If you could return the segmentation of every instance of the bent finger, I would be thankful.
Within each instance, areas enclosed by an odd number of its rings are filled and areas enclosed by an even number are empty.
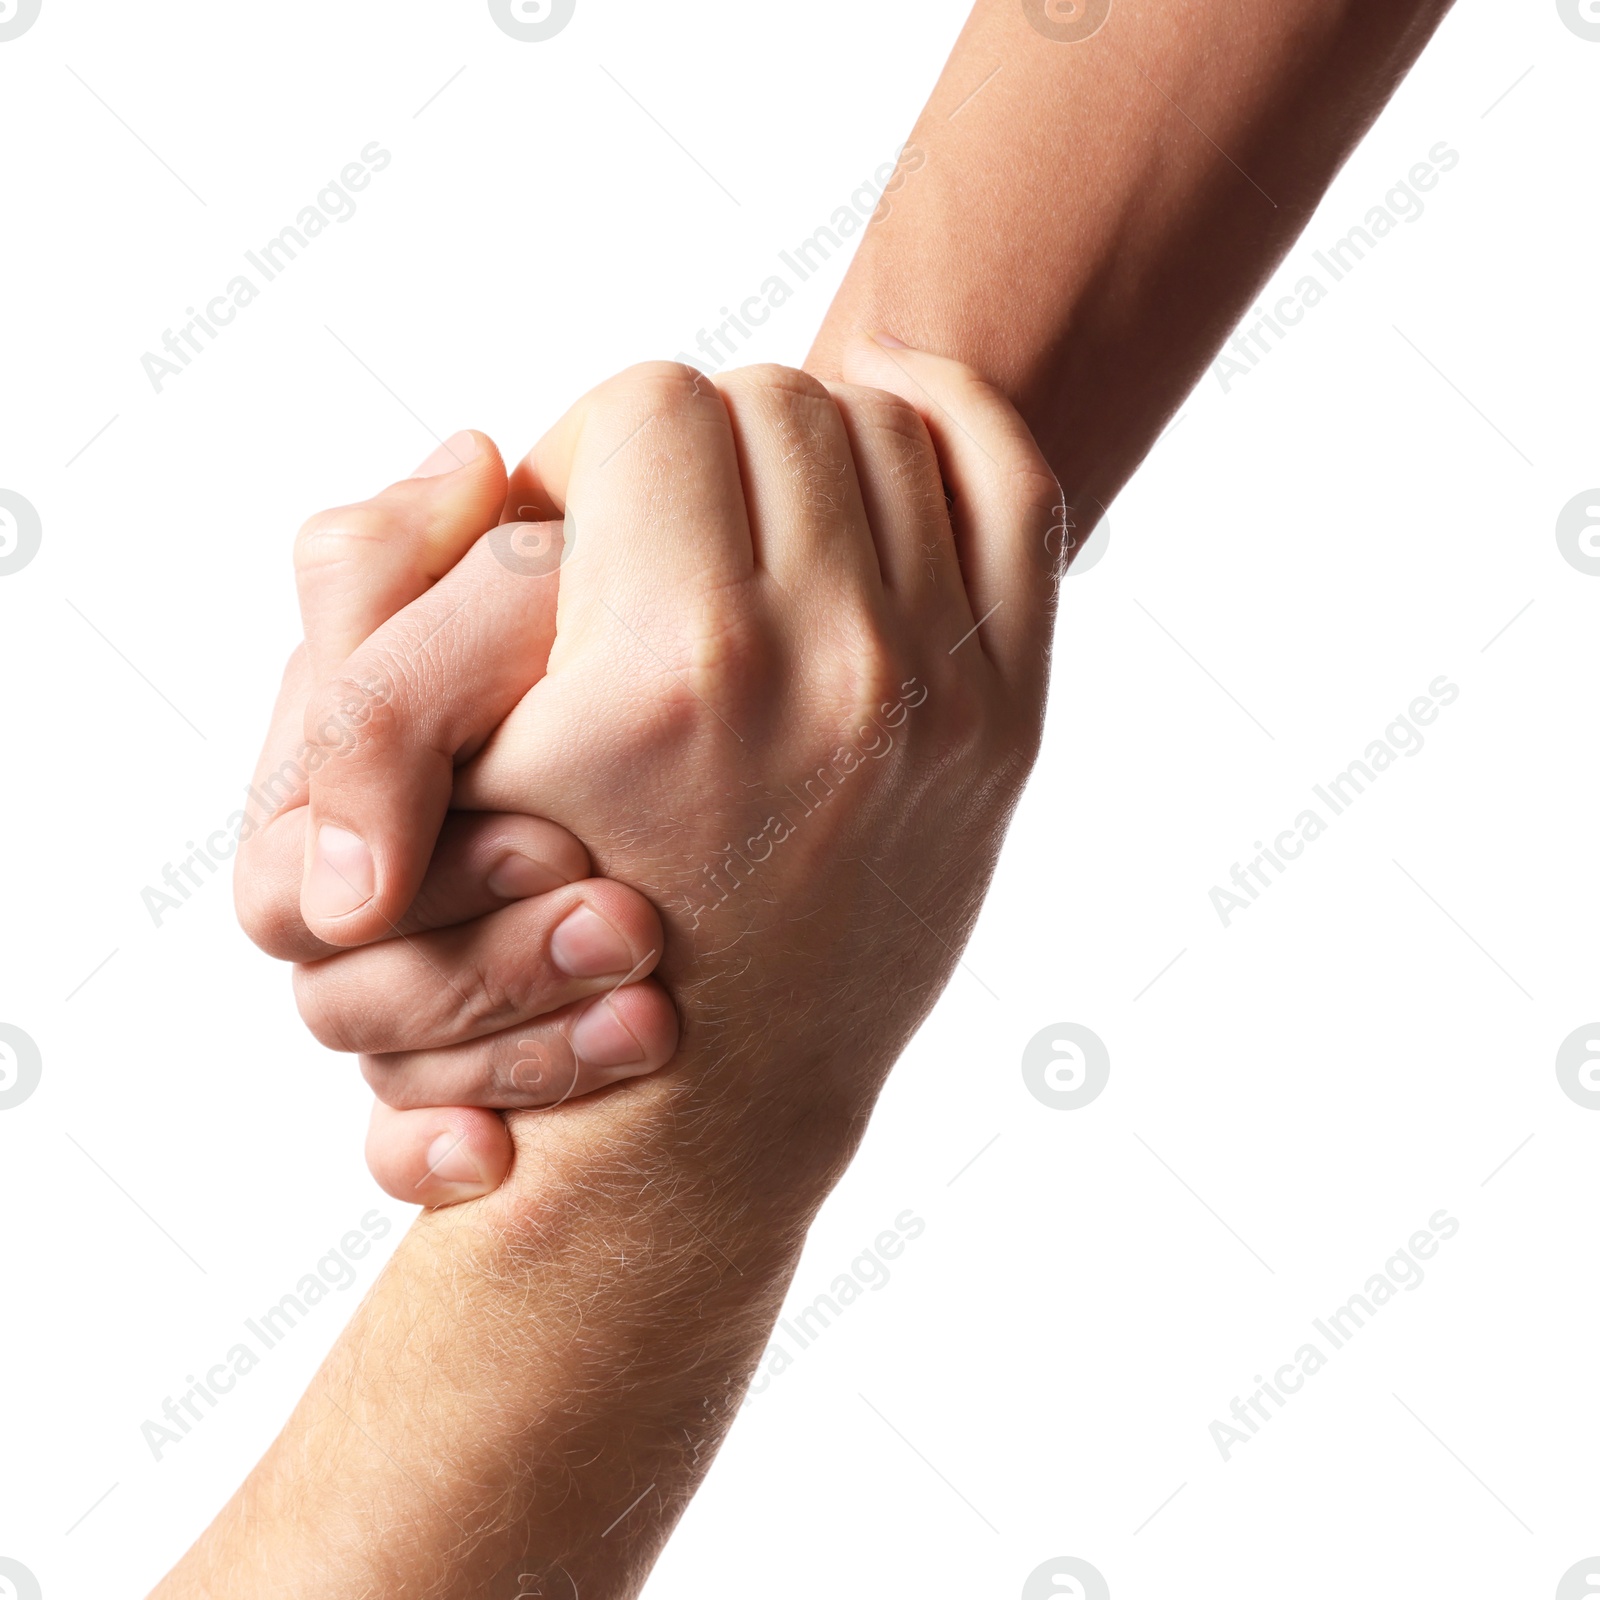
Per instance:
[[[501,909],[513,902],[542,895],[590,876],[591,867],[586,849],[569,831],[546,819],[517,814],[450,811],[416,897],[394,927],[396,937],[459,925]],[[235,893],[240,920],[250,938],[269,955],[285,961],[312,962],[340,953],[341,948],[318,939],[306,926],[299,908],[309,807],[302,806],[279,817],[255,846],[249,872],[237,875]]]
[[[497,523],[506,492],[506,472],[497,447],[487,435],[465,429],[442,443],[411,477],[395,483],[367,501],[317,513],[302,526],[295,543],[295,566],[305,635],[315,677],[322,678],[347,658],[370,634],[445,574],[477,539]]]
[[[366,1143],[366,1159],[373,1178],[385,1192],[398,1201],[432,1207],[451,1205],[488,1194],[502,1183],[512,1164],[514,1147],[503,1119],[492,1112],[461,1106],[399,1111],[380,1103],[375,1101]]]
[[[360,1066],[368,1083],[383,1102],[399,1111],[445,1104],[502,1109],[549,1108],[631,1078],[647,1075],[667,1064],[676,1050],[679,1032],[678,1016],[665,990],[652,980],[628,985],[525,1024],[448,1048],[363,1055]]]
[[[951,514],[959,560],[982,648],[1013,681],[1035,686],[1045,669],[1059,573],[1061,493],[1057,480],[1019,413],[1001,392],[966,365],[886,340],[860,337],[846,349],[846,378],[896,393],[919,411],[928,426],[952,500]]]
[[[661,921],[654,907],[638,892],[614,880],[592,879],[514,904],[461,926],[381,942],[295,967],[294,986],[302,1017],[315,1037],[329,1049],[372,1054],[442,1047],[474,1039],[549,1013],[574,1001],[611,990],[654,969],[662,949]]]
[[[391,935],[421,885],[450,797],[455,764],[469,755],[543,675],[555,633],[556,572],[518,574],[502,564],[487,539],[481,539],[444,578],[379,630],[312,694],[306,713],[311,809],[301,906],[306,925],[323,941],[346,948]]]

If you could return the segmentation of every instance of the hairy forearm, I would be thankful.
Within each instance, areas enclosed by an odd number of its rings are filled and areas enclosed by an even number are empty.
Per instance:
[[[314,1594],[326,1600],[402,1600],[406,1597],[626,1596],[635,1593],[724,1436],[768,1334],[826,1180],[810,1160],[774,1164],[764,1181],[719,1133],[696,1133],[666,1085],[638,1085],[646,1095],[603,1096],[550,1113],[512,1115],[518,1158],[505,1187],[485,1200],[421,1215],[277,1441],[211,1529],[156,1593],[160,1600]]]
[[[1050,37],[1028,17],[1072,12],[1037,0],[979,0],[902,157],[901,168],[860,248],[806,365],[820,376],[837,379],[844,342],[856,331],[888,332],[912,346],[965,360],[1009,394],[1034,430],[1072,505],[1089,519],[1119,491],[1307,221],[1330,182],[1450,8],[1447,0],[1113,0],[1100,31],[1073,43]],[[1106,0],[1080,0],[1075,13],[1091,20],[1106,11]]]

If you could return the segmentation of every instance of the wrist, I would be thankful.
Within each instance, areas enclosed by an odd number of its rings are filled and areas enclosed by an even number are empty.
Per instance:
[[[870,1105],[846,1085],[829,1085],[816,1073],[771,1063],[758,1070],[743,1053],[735,1066],[725,1054],[713,1062],[686,1051],[664,1071],[549,1109],[507,1113],[514,1150],[512,1169],[498,1192],[484,1201],[509,1228],[543,1235],[563,1229],[562,1218],[574,1215],[591,1227],[597,1205],[635,1216],[652,1189],[701,1228],[748,1271],[744,1256],[797,1250],[816,1213],[845,1170],[863,1134]]]

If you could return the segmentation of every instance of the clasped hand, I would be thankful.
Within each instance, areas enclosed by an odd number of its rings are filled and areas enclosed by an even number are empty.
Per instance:
[[[459,434],[415,475],[366,502],[313,516],[295,549],[307,640],[291,661],[253,788],[266,803],[241,854],[235,894],[244,928],[268,953],[294,963],[298,1005],[319,1041],[356,1054],[378,1099],[367,1153],[376,1178],[397,1199],[439,1205],[487,1193],[511,1168],[519,1115],[613,1117],[670,1099],[693,1137],[739,1131],[743,1154],[801,1182],[835,1173],[853,1147],[883,1076],[944,985],[977,913],[1009,815],[1039,744],[1061,544],[1060,490],[1024,423],[1001,395],[956,362],[867,339],[850,348],[844,385],[770,366],[710,379],[675,364],[635,367],[586,396],[509,476],[486,436]]]

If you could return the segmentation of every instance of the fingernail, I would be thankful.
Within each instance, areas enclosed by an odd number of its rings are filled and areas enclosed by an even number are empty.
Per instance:
[[[428,456],[422,464],[411,476],[418,479],[442,475],[467,464],[476,459],[479,453],[478,439],[468,430],[462,430],[453,435]]]
[[[892,335],[881,332],[874,332],[869,336],[881,347],[892,350],[903,350],[911,348],[908,344]]]
[[[468,1142],[459,1133],[443,1132],[436,1137],[427,1151],[427,1171],[418,1188],[431,1181],[486,1192],[491,1186]]]
[[[336,919],[347,915],[371,899],[375,889],[375,870],[371,851],[357,835],[333,825],[324,824],[319,828],[312,866],[302,896],[303,912],[313,918]]]
[[[576,1056],[586,1065],[603,1069],[635,1064],[645,1059],[645,1050],[623,1023],[608,999],[602,999],[589,1007],[573,1026],[569,1041]]]
[[[574,978],[594,978],[627,972],[633,964],[631,948],[614,927],[587,905],[582,905],[568,915],[552,933],[550,948],[552,961],[565,974]]]
[[[491,892],[504,899],[515,900],[542,894],[561,886],[563,882],[547,865],[514,852],[506,855],[490,872],[486,881]]]

